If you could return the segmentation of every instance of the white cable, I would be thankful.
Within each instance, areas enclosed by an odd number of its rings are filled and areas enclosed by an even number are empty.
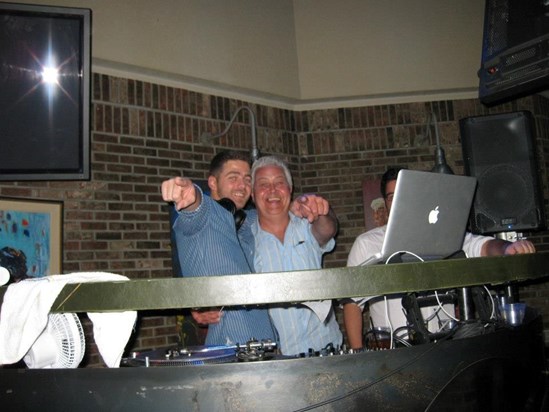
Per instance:
[[[439,331],[443,330],[446,326],[450,324],[451,320],[452,319],[444,319],[442,322],[442,324],[439,329]]]
[[[387,298],[388,297],[384,296],[385,306],[385,313],[387,324],[389,325],[390,333],[390,348],[393,349],[394,347],[394,330],[391,322],[389,316],[388,303]],[[410,254],[415,257],[422,262],[424,262],[424,259],[423,259],[414,253],[407,251],[397,251],[390,255],[387,259],[385,263],[385,264],[389,264],[390,262],[396,255],[406,253],[406,254]]]
[[[436,317],[438,317],[438,315],[441,309],[442,309],[440,305],[439,304],[435,310],[434,310],[433,314],[431,314],[426,320],[425,318],[425,323],[428,323]]]
[[[440,300],[438,296],[438,295],[437,291],[433,291],[435,292],[435,296],[438,304],[441,310],[451,319],[457,322],[458,322],[458,319],[451,315],[444,309],[443,305]]]
[[[486,285],[483,285],[490,299],[492,308],[491,312],[490,319],[495,319],[495,305],[494,300],[489,290]]]
[[[436,316],[438,316],[439,311],[441,310],[447,315],[449,319],[459,322],[457,318],[446,311],[442,302],[441,302],[437,291],[434,291],[435,295],[438,305],[438,309],[426,320],[426,324]],[[403,250],[395,252],[388,257],[385,264],[389,264],[394,257],[399,254],[409,254],[413,256],[419,260],[419,261],[424,262],[425,260],[413,252]],[[386,320],[389,326],[391,334],[391,348],[393,348],[394,341],[393,338],[393,328],[389,317],[388,304],[386,296],[384,296],[385,304],[385,312]],[[494,312],[495,306],[492,297],[492,313],[491,317],[494,316]],[[445,325],[444,323],[439,329],[439,332]],[[448,320],[446,324],[450,321]]]
[[[409,254],[417,258],[419,261],[424,262],[424,259],[423,259],[415,253],[403,250],[401,251],[399,251],[395,252],[388,257],[385,264],[388,264],[393,257],[398,254]]]
[[[455,317],[451,315],[444,309],[443,305],[439,299],[437,291],[435,291],[435,296],[440,309],[441,310],[451,319],[457,322],[458,321]],[[399,251],[394,253],[387,259],[387,263],[396,255],[402,253],[406,253],[411,255],[417,258],[419,261],[424,262],[424,259],[423,259],[419,256],[411,252],[407,251]],[[438,311],[433,314],[433,316],[438,315]]]
[[[393,334],[394,332],[392,324],[390,320],[388,308],[388,303],[387,298],[388,297],[384,296],[385,310],[385,315],[386,321],[389,327],[390,333],[390,349],[394,349],[394,343]],[[375,334],[375,329],[374,332]]]
[[[424,320],[425,327],[428,329],[429,322],[435,318],[439,319],[438,320],[438,327],[436,331],[436,332],[440,332],[445,327],[447,323],[449,323],[450,319],[441,319],[439,315],[442,310],[445,313],[449,316],[447,312],[444,309],[442,304],[441,306],[441,302],[437,300],[438,304],[436,308],[434,310],[432,314],[425,319]],[[435,293],[436,295],[436,290]]]
[[[385,309],[385,313],[386,321],[389,326],[390,332],[390,348],[393,349],[394,347],[394,330],[389,315],[387,296],[384,296]],[[424,261],[422,258],[415,254],[411,252],[407,251],[397,251],[390,255],[387,259],[385,263],[385,264],[389,264],[392,258],[399,254],[403,253],[407,253],[412,255],[422,262]]]

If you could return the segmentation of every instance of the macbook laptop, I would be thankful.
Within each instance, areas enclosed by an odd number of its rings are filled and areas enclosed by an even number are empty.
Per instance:
[[[477,182],[476,178],[467,176],[461,176],[409,170],[401,170],[398,175],[394,196],[381,252],[364,261],[361,265],[368,265],[378,263],[392,263],[408,261],[418,261],[414,254],[424,260],[432,260],[443,259],[461,251],[471,206]]]

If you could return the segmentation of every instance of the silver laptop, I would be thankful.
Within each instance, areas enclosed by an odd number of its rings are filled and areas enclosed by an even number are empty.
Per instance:
[[[434,260],[446,258],[462,250],[463,242],[471,206],[477,182],[476,178],[470,177],[409,170],[401,170],[398,175],[395,191],[384,240],[381,252],[364,261],[360,265],[412,261],[420,261],[415,255],[424,260]]]

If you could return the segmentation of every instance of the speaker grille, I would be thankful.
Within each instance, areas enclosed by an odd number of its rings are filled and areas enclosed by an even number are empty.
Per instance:
[[[514,231],[528,231],[540,229],[544,226],[544,213],[535,158],[533,127],[533,120],[530,112],[517,112],[495,115],[471,117],[460,120],[460,127],[465,171],[468,175],[477,177],[478,184],[471,215],[471,224],[473,232],[486,234],[490,233]]]
[[[519,174],[524,174],[524,171],[512,165],[497,165],[487,169],[478,177],[482,182],[483,189],[479,192],[478,201],[478,205],[484,209],[489,210],[494,217],[518,216],[522,214],[527,207],[532,206],[532,201],[527,189],[529,183]]]

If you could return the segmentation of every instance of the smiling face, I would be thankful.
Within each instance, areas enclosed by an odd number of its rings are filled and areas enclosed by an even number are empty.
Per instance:
[[[282,168],[274,165],[268,165],[262,167],[257,170],[255,176],[252,196],[259,214],[260,215],[279,216],[279,215],[287,217],[291,200],[291,189]]]
[[[247,162],[240,160],[228,160],[216,177],[211,175],[208,179],[208,185],[211,191],[211,195],[213,199],[218,200],[225,198],[231,199],[235,204],[238,209],[242,209],[249,200],[251,193],[251,182],[250,167]]]

